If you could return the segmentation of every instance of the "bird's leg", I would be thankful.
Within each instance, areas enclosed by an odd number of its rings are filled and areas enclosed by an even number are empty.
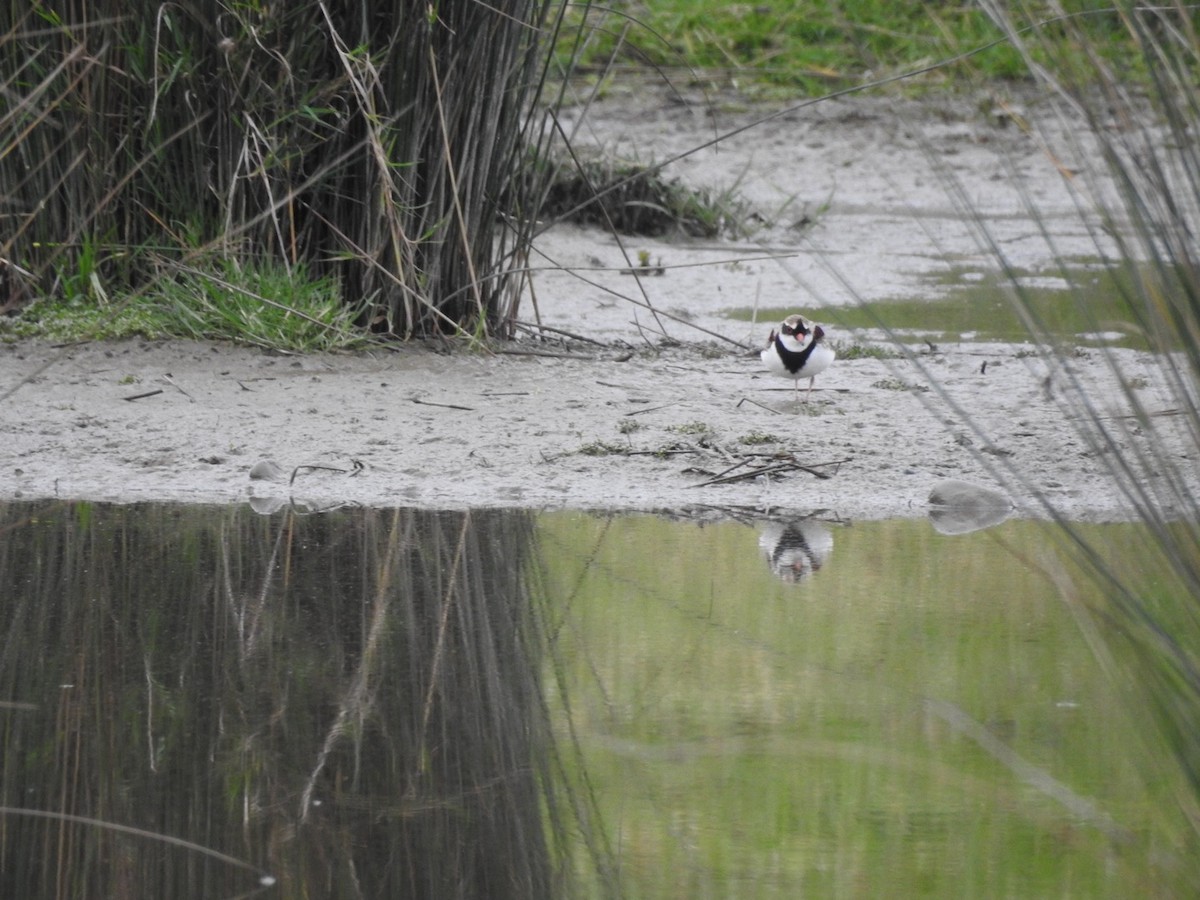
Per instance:
[[[805,400],[805,404],[807,405],[811,396],[811,392],[815,381],[815,376],[810,378],[810,382],[808,390],[806,394]]]

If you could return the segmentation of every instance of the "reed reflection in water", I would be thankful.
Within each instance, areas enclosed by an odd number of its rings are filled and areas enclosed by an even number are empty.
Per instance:
[[[1194,895],[1200,879],[1189,849],[1195,803],[1171,758],[1154,740],[1147,711],[1123,704],[1112,674],[1137,677],[1137,659],[1108,653],[1108,674],[1097,660],[1104,624],[1063,603],[1062,582],[1089,589],[1054,557],[1048,524],[1010,520],[990,530],[946,536],[924,521],[845,523],[833,515],[697,522],[649,515],[351,510],[304,516],[290,507],[265,517],[243,508],[38,502],[0,505],[0,607],[7,628],[0,661],[3,738],[0,897],[328,897],[1061,896]],[[1123,567],[1137,566],[1133,526],[1094,526]]]
[[[0,664],[4,751],[0,897],[224,897],[257,895],[344,897],[547,897],[574,893],[565,864],[566,810],[581,799],[563,788],[539,681],[542,648],[525,583],[534,519],[524,512],[349,511],[306,517],[287,512],[263,518],[246,509],[44,502],[0,506],[0,599],[7,631]]]

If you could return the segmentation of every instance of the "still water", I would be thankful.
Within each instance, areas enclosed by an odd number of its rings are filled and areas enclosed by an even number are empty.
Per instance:
[[[516,897],[1109,897],[1194,895],[1198,870],[1187,789],[1129,684],[1137,669],[1105,644],[1103,623],[1087,612],[1089,587],[1060,552],[1050,525],[1019,521],[949,538],[923,520],[850,523],[833,518],[780,521],[489,511],[342,510],[318,515],[237,508],[43,502],[0,505],[0,604],[5,626],[0,676],[3,747],[0,897]],[[1120,548],[1135,526],[1110,524],[1094,531]]]
[[[997,341],[1022,345],[1029,341],[1031,326],[1044,336],[1045,342],[1152,349],[1157,341],[1166,340],[1173,349],[1180,349],[1178,340],[1165,335],[1151,335],[1145,325],[1145,314],[1136,300],[1146,289],[1141,285],[1154,285],[1153,295],[1186,296],[1186,273],[1159,266],[1134,268],[1110,265],[1100,258],[1070,260],[1070,266],[1054,278],[1043,271],[1011,270],[993,273],[970,266],[930,274],[919,299],[908,297],[856,303],[822,310],[822,317],[842,329],[870,329],[884,327],[915,341],[950,342],[966,340]],[[740,308],[729,311],[729,317],[749,321],[778,321],[791,313],[790,307],[771,308]]]

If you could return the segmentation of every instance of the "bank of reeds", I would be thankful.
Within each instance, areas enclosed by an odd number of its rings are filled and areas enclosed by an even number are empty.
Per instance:
[[[248,509],[118,506],[51,502],[0,506],[0,588],[8,629],[0,650],[0,683],[6,705],[0,747],[6,862],[0,869],[2,896],[253,896],[268,875],[282,896],[554,898],[578,893],[578,835],[596,848],[589,863],[611,872],[586,784],[581,782],[568,742],[552,733],[544,668],[549,641],[532,577],[532,515],[518,511],[428,512],[396,510],[260,517]]]
[[[1200,105],[1194,82],[1200,69],[1200,45],[1192,10],[1181,6],[1141,7],[1123,3],[1106,13],[1122,25],[1140,58],[1125,61],[1147,77],[1144,81],[1117,70],[1076,19],[1061,18],[1031,32],[1017,29],[1010,4],[985,4],[1026,60],[1030,74],[1055,96],[1071,146],[1044,134],[1048,152],[1062,160],[1103,159],[1096,169],[1062,167],[1064,180],[1077,198],[1079,214],[1094,238],[1095,262],[1112,290],[1119,293],[1151,351],[1163,391],[1143,394],[1145,383],[1122,351],[1099,349],[1120,387],[1117,396],[1099,396],[1092,385],[1082,383],[1061,353],[1061,340],[1040,320],[1002,246],[990,237],[986,221],[958,194],[987,247],[1010,275],[1012,296],[1051,378],[1047,383],[1074,422],[1091,455],[1106,465],[1109,486],[1145,526],[1139,554],[1145,565],[1133,570],[1113,565],[1114,556],[1085,525],[1065,519],[1048,496],[1041,498],[1047,512],[1056,518],[1095,589],[1056,571],[1064,598],[1074,604],[1100,652],[1136,702],[1154,708],[1163,734],[1195,790],[1183,801],[1200,829],[1200,622],[1200,388],[1200,249],[1195,238],[1200,224]],[[1042,64],[1051,43],[1065,40],[1076,50],[1069,65]],[[1036,474],[1010,466],[1004,474],[1033,484]],[[1091,295],[1081,289],[1073,300],[1086,317]],[[1069,282],[1077,268],[1064,257],[1060,271]],[[1045,239],[1053,246],[1053,227],[1043,225]],[[1027,197],[1028,208],[1040,222],[1036,202]],[[1106,327],[1092,315],[1096,332]]]
[[[548,168],[536,164],[546,132],[533,113],[564,4],[543,0],[439,3],[410,0],[365,4],[347,2],[163,4],[146,0],[45,3],[9,1],[0,8],[0,144],[0,260],[6,262],[0,306],[47,294],[107,303],[179,272],[233,261],[294,271],[302,262],[314,278],[332,276],[373,327],[403,336],[436,332],[504,333],[516,312],[528,239]]]

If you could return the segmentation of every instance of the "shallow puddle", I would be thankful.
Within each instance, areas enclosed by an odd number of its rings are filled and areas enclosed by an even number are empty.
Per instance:
[[[1103,345],[1143,350],[1152,349],[1139,308],[1143,297],[1160,297],[1164,291],[1179,291],[1178,283],[1165,286],[1149,283],[1160,274],[1148,268],[1137,272],[1103,269],[1099,260],[1079,260],[1076,267],[1041,273],[1015,271],[1010,273],[982,272],[975,269],[955,269],[928,279],[931,297],[894,299],[820,309],[819,322],[843,329],[884,329],[916,341],[949,342],[968,340],[1022,344],[1029,342],[1031,333],[1044,334],[1050,343],[1069,345]],[[738,309],[730,312],[730,318],[776,323],[796,310],[790,308]]]
[[[0,604],[8,626],[0,666],[4,724],[1,896],[665,897],[1189,895],[1196,879],[1175,767],[1098,662],[1079,611],[1053,585],[1070,578],[1047,524],[1017,521],[949,538],[923,520],[853,523],[818,517],[782,522],[751,518],[704,523],[661,516],[485,511],[343,510],[317,515],[233,508],[38,502],[0,505]],[[1096,526],[1120,547],[1134,526]]]

